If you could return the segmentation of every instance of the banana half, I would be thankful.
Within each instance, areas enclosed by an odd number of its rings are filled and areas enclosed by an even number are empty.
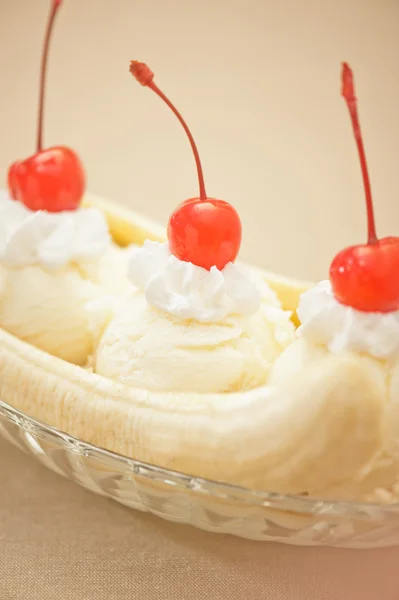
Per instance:
[[[305,368],[289,382],[259,388],[241,393],[219,394],[155,393],[130,387],[96,375],[35,348],[0,329],[0,399],[36,419],[71,435],[108,450],[145,462],[192,475],[245,486],[254,489],[287,493],[316,495],[352,479],[367,466],[382,446],[385,402],[375,381],[360,359],[353,355],[326,356]],[[105,213],[115,240],[118,244],[141,243],[146,239],[161,240],[165,238],[164,230],[140,216],[90,195],[85,204],[100,208]],[[289,280],[263,272],[264,277],[279,296],[284,308],[295,311],[300,294],[309,284]]]

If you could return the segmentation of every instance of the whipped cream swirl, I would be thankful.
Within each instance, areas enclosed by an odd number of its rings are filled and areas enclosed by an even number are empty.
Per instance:
[[[312,289],[302,294],[297,313],[302,324],[297,334],[313,343],[326,345],[331,352],[351,351],[368,354],[379,359],[395,359],[399,357],[399,311],[387,313],[363,312],[339,303],[335,298],[329,281],[322,281]]]
[[[260,305],[260,294],[258,288],[248,275],[235,264],[230,263],[221,271],[213,266],[209,271],[191,263],[182,261],[171,254],[168,245],[147,240],[141,248],[132,249],[129,265],[129,278],[134,285],[143,289],[149,305],[184,320],[192,319],[201,322],[217,322],[231,314],[249,315],[255,313]]]
[[[39,265],[49,270],[62,268],[70,262],[81,263],[88,263],[102,256],[110,243],[110,237],[106,221],[101,212],[96,209],[83,209],[54,213],[43,211],[31,211],[21,203],[13,200],[5,192],[0,192],[0,263],[7,267],[17,267],[33,265]]]

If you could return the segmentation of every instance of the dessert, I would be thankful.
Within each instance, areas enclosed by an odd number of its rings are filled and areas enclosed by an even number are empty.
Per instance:
[[[102,213],[95,208],[79,209],[85,188],[85,173],[80,160],[74,150],[59,146],[43,150],[43,120],[47,63],[52,30],[61,1],[55,0],[52,5],[46,32],[42,61],[37,141],[37,153],[25,160],[16,162],[10,166],[8,177],[9,195],[4,192],[0,193],[0,325],[9,332],[61,358],[81,365],[85,364],[106,321],[111,314],[111,297],[123,290],[126,282],[124,275],[125,262],[121,251],[111,245],[107,223]]]
[[[380,446],[383,407],[371,376],[352,356],[327,354],[318,361],[306,364],[295,379],[274,385],[265,385],[244,391],[218,394],[214,393],[152,392],[101,376],[64,361],[26,343],[0,328],[0,397],[6,402],[36,419],[69,434],[106,449],[148,463],[202,477],[247,486],[253,489],[317,495],[319,490],[347,481],[368,462]],[[160,230],[126,211],[120,211],[107,203],[106,210],[115,226],[114,237],[124,242],[140,243],[144,233],[156,239],[160,234]],[[283,297],[292,299],[305,284],[292,283],[291,287],[283,280],[282,291]],[[273,277],[273,286],[278,287],[278,277]]]
[[[380,446],[371,460],[342,487],[326,488],[322,494],[337,498],[393,501],[399,498],[399,237],[377,238],[371,190],[363,142],[359,123],[352,71],[344,62],[342,76],[342,93],[348,105],[358,149],[365,190],[368,221],[368,243],[346,248],[335,257],[330,268],[330,278],[304,293],[299,300],[298,314],[301,324],[298,333],[299,338],[278,359],[272,369],[271,380],[275,385],[297,377],[304,367],[328,355],[351,355],[363,371],[368,373],[383,408],[383,417]],[[380,423],[376,423],[376,428],[381,428]]]
[[[269,367],[281,351],[293,339],[294,329],[288,311],[283,311],[276,296],[267,285],[248,270],[235,264],[241,241],[241,222],[237,212],[230,203],[207,197],[200,157],[192,134],[178,111],[154,82],[153,74],[145,64],[132,61],[131,71],[141,84],[150,88],[170,107],[183,126],[192,147],[197,169],[199,184],[199,197],[190,199],[180,204],[169,219],[167,243],[146,241],[142,247],[133,250],[129,265],[129,276],[134,287],[105,331],[96,354],[95,373],[141,388],[164,392],[175,391],[214,393],[238,391],[266,384]]]
[[[288,381],[267,383],[271,363],[294,335],[285,309],[295,309],[296,297],[305,286],[231,263],[238,253],[242,228],[237,214],[229,204],[206,197],[198,154],[194,151],[200,180],[200,196],[178,206],[169,223],[168,245],[162,245],[162,233],[135,216],[105,204],[114,239],[121,243],[142,243],[147,236],[159,244],[145,243],[131,258],[130,273],[140,289],[130,292],[104,333],[92,363],[97,373],[59,359],[0,328],[0,397],[14,407],[62,431],[106,449],[146,462],[200,477],[242,485],[253,489],[319,496],[327,489],[342,488],[371,463],[383,441],[385,401],[372,373],[354,355],[323,353]],[[153,82],[152,75],[142,64],[133,63],[132,69],[141,81],[164,96]],[[282,308],[266,284],[268,280],[280,296]],[[229,226],[219,219],[225,214]]]

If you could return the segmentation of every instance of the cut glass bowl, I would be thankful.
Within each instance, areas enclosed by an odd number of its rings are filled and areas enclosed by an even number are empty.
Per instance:
[[[66,434],[31,418],[0,400],[0,433],[2,437],[34,457],[47,467],[93,492],[114,500],[130,508],[151,513],[175,523],[191,525],[211,532],[229,534],[252,540],[281,542],[294,545],[319,545],[352,548],[374,548],[399,544],[399,504],[387,505],[318,500],[299,496],[285,496],[274,493],[252,490],[189,476],[137,461],[102,449]]]

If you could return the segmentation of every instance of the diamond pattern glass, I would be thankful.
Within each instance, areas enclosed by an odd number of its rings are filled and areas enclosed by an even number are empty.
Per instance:
[[[186,524],[217,533],[230,534],[252,540],[281,542],[296,545],[322,545],[351,548],[368,548],[390,546],[399,544],[399,504],[385,505],[327,501],[256,491],[201,479],[174,472],[118,455],[91,445],[37,421],[0,401],[0,433],[2,437],[33,456],[48,468],[93,492],[112,499],[130,508],[148,512],[176,523]]]

